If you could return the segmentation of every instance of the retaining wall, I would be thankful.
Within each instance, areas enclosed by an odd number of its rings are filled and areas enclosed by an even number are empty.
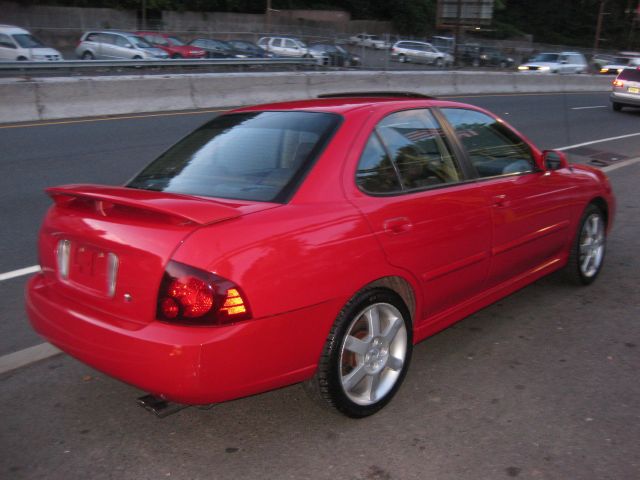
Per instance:
[[[29,80],[0,79],[0,123],[148,112],[236,106],[314,97],[322,93],[377,91],[407,91],[437,96],[514,93],[609,91],[611,78],[586,75],[536,75],[494,72],[430,72],[325,72],[239,73],[179,75],[49,78]]]

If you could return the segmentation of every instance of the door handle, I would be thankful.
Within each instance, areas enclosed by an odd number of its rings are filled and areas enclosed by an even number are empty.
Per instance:
[[[510,204],[510,202],[507,195],[505,194],[499,194],[493,196],[493,206],[500,207],[508,207]]]
[[[396,218],[388,219],[383,222],[383,227],[385,232],[395,235],[409,232],[413,227],[413,225],[408,217],[398,217]]]

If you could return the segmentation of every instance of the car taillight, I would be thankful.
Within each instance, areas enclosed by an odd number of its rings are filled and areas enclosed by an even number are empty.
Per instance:
[[[245,297],[238,286],[228,280],[208,272],[174,261],[169,261],[159,291],[157,310],[157,318],[162,321],[193,325],[224,325],[251,318],[249,307]]]
[[[624,86],[624,82],[620,80],[617,79],[613,81],[613,86],[618,87],[622,87]]]

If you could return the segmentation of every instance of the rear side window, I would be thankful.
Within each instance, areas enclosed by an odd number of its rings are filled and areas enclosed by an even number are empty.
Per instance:
[[[293,192],[337,127],[341,117],[333,114],[314,112],[254,112],[223,115],[206,124],[177,143],[146,168],[127,185],[133,188],[242,200],[285,202]]]
[[[387,116],[377,125],[360,159],[356,176],[357,183],[363,191],[374,194],[381,194],[422,189],[432,186],[455,183],[461,180],[461,171],[446,142],[444,133],[430,111],[423,109],[398,112]]]
[[[459,139],[466,150],[475,169],[480,177],[490,177],[502,175],[529,172],[533,171],[535,165],[531,151],[528,145],[512,131],[494,118],[483,113],[472,110],[457,108],[443,108],[442,112],[454,128]]]
[[[617,78],[621,80],[638,81],[640,82],[640,70],[636,69],[623,69],[620,73]]]

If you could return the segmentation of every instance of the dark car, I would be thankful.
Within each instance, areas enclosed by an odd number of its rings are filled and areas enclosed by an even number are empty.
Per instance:
[[[503,52],[496,48],[490,47],[484,47],[472,44],[470,45],[461,45],[458,51],[458,55],[463,64],[471,65],[475,67],[484,66],[490,66],[494,67],[505,68],[513,66],[515,62],[513,58],[506,56]]]
[[[325,59],[325,65],[343,67],[354,66],[360,64],[360,60],[359,57],[352,54],[342,47],[336,45],[320,43],[309,44],[309,49],[312,55],[317,58],[324,57]]]
[[[247,55],[235,50],[225,41],[214,39],[199,38],[189,42],[189,45],[203,49],[206,53],[207,58],[246,58]]]
[[[272,53],[268,52],[254,43],[248,41],[232,39],[227,41],[226,43],[237,52],[239,52],[251,58],[270,58],[274,56]]]

